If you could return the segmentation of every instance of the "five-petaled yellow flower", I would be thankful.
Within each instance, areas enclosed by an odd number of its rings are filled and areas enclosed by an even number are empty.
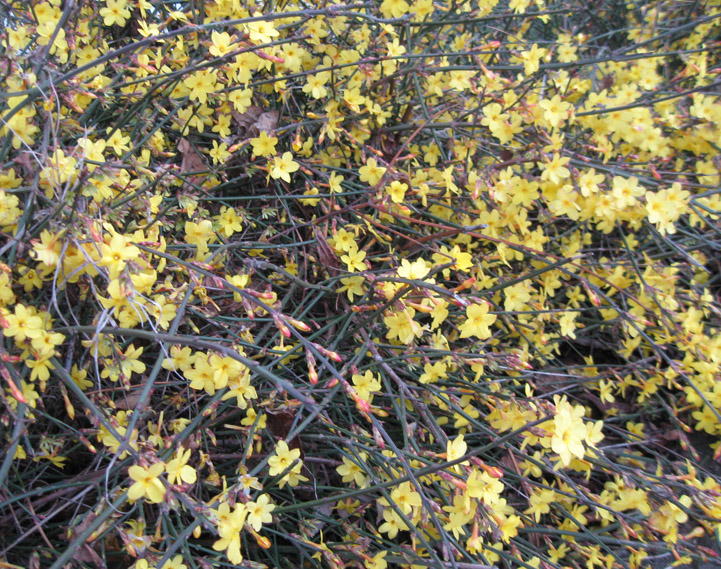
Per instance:
[[[482,340],[490,337],[491,333],[489,328],[496,320],[497,316],[494,314],[489,314],[489,306],[486,302],[481,304],[473,304],[466,308],[466,315],[467,319],[459,328],[461,332],[461,338],[465,338],[474,336]]]
[[[125,26],[126,20],[131,17],[131,13],[127,5],[128,4],[127,0],[106,0],[106,6],[100,9],[100,14],[103,18],[103,22],[105,26],[111,26],[115,24],[121,27]]]
[[[128,497],[132,500],[137,500],[144,498],[153,503],[161,503],[165,496],[166,489],[162,481],[159,477],[165,471],[165,464],[161,461],[146,468],[138,465],[134,465],[129,468],[128,473],[130,477],[134,482],[128,490]]]
[[[374,186],[379,183],[386,172],[387,168],[378,165],[376,160],[373,158],[369,158],[365,166],[359,168],[360,180],[368,183],[369,185]]]
[[[274,179],[281,179],[289,183],[290,181],[290,174],[298,170],[299,168],[299,164],[293,160],[293,154],[290,152],[286,152],[280,157],[276,156],[270,170],[270,176]]]
[[[176,457],[168,462],[165,469],[168,475],[168,481],[172,484],[178,484],[182,482],[189,484],[193,484],[197,479],[197,473],[195,469],[187,464],[191,454],[191,450],[178,449]]]
[[[279,475],[294,464],[300,457],[300,449],[290,449],[285,441],[279,441],[276,447],[276,454],[268,459],[269,473],[272,476]]]

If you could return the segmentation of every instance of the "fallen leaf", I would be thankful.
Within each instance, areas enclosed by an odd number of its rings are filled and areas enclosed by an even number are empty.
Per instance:
[[[129,410],[134,410],[137,406],[140,400],[141,391],[136,391],[136,392],[125,394],[120,398],[114,402],[117,409],[128,411]]]
[[[278,111],[265,111],[260,107],[252,105],[243,114],[233,110],[232,115],[238,127],[238,135],[242,138],[252,138],[257,137],[262,130],[268,134],[272,134],[277,126],[280,114]]]
[[[178,149],[182,156],[181,168],[180,170],[182,175],[195,173],[196,174],[208,171],[208,169],[202,157],[195,149],[186,138],[182,138],[178,144]],[[186,178],[186,185],[197,185],[202,176],[195,175]]]
[[[263,112],[262,108],[254,105],[251,105],[245,112],[241,113],[233,110],[231,114],[238,127],[238,135],[244,138],[249,129],[257,120]]]
[[[280,440],[285,440],[290,433],[295,421],[295,413],[290,410],[276,410],[272,412],[266,409],[267,423],[269,430],[273,436]],[[304,454],[299,437],[296,434],[292,439],[287,442],[289,449],[299,449],[301,452],[301,458]]]
[[[272,134],[277,126],[280,114],[278,111],[267,111],[260,115],[254,125],[251,126],[249,134],[256,136],[262,131],[266,132],[268,134]]]
[[[332,276],[338,273],[339,268],[338,259],[329,244],[323,232],[317,227],[314,233],[316,241],[316,245],[318,253],[318,258],[321,265],[327,268]]]

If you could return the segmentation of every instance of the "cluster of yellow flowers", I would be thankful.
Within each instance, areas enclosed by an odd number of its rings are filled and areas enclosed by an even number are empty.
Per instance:
[[[203,2],[10,0],[2,33],[0,122],[0,300],[2,403],[17,428],[7,430],[0,486],[11,471],[41,484],[87,465],[106,474],[98,505],[79,497],[77,518],[66,520],[89,557],[124,543],[127,567],[181,569],[192,556],[217,555],[210,563],[279,563],[267,550],[296,548],[298,565],[320,557],[329,567],[444,566],[456,562],[532,567],[642,567],[651,541],[683,561],[704,551],[691,543],[721,522],[721,482],[672,452],[692,450],[691,430],[709,434],[712,450],[721,455],[721,344],[716,260],[721,178],[717,153],[721,124],[721,102],[713,92],[721,66],[713,46],[721,24],[719,3],[629,2],[621,15],[604,8],[612,33],[582,19],[575,0],[376,1],[360,4],[273,2],[210,0]],[[14,521],[27,532],[41,527],[28,516]],[[64,553],[42,550],[62,567],[73,544]],[[13,489],[31,496],[37,490],[18,483]],[[103,484],[85,472],[80,482]],[[661,22],[683,22],[669,32]]]

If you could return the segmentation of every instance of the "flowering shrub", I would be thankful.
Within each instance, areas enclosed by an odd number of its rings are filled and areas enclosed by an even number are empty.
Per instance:
[[[680,566],[718,556],[707,543],[721,521],[721,406],[718,238],[721,209],[718,146],[721,129],[718,47],[721,4],[663,0],[644,2],[383,0],[363,3],[121,0],[8,0],[3,7],[0,114],[0,301],[3,451],[0,466],[3,559],[9,567],[334,567],[642,568],[653,559]]]

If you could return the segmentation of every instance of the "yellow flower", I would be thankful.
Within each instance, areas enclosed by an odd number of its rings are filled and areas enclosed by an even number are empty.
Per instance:
[[[28,29],[24,26],[18,26],[17,29],[7,28],[7,42],[9,46],[17,52],[23,51],[30,41],[28,34]],[[36,9],[36,16],[37,14],[37,6]]]
[[[366,370],[365,375],[353,374],[351,378],[358,396],[364,400],[370,402],[371,394],[380,391],[382,387],[380,380],[374,376],[370,370]]]
[[[275,455],[269,458],[268,462],[270,475],[275,476],[285,472],[287,473],[280,482],[281,489],[287,483],[295,487],[299,481],[308,479],[300,475],[303,465],[300,459],[300,449],[290,449],[285,441],[280,441],[276,446]]]
[[[554,563],[558,564],[559,560],[564,558],[568,552],[569,548],[567,544],[563,543],[556,547],[551,547],[548,549],[549,559]]]
[[[303,198],[298,200],[303,205],[314,207],[319,203],[320,199],[314,198],[308,197],[310,198]],[[305,190],[303,195],[308,196],[312,196],[317,195],[320,193],[317,187],[313,187]]]
[[[479,469],[474,469],[467,479],[465,496],[468,498],[474,498],[483,500],[486,505],[492,505],[498,502],[505,487],[502,481]]]
[[[328,184],[329,186],[329,191],[331,194],[340,193],[342,192],[342,188],[341,184],[344,180],[343,176],[339,175],[335,172],[332,172],[329,178]]]
[[[160,35],[160,30],[159,25],[154,23],[149,23],[144,20],[139,20],[139,33],[145,38]]]
[[[371,186],[378,184],[388,168],[379,166],[374,158],[369,158],[365,166],[359,168],[360,180],[366,182]]]
[[[356,113],[360,112],[360,107],[366,100],[364,96],[360,94],[359,88],[346,89],[343,94],[343,99],[350,109]]]
[[[337,252],[347,252],[353,250],[357,250],[358,246],[353,233],[341,228],[332,236],[331,245]]]
[[[540,522],[540,516],[550,512],[550,505],[557,500],[555,491],[552,489],[535,489],[531,494],[529,498],[529,508],[523,512],[527,514],[533,514],[536,523]]]
[[[578,220],[580,216],[580,212],[581,208],[579,204],[579,195],[573,190],[571,186],[567,184],[560,188],[556,194],[555,198],[549,204],[550,211],[556,216],[566,215],[573,220]]]
[[[667,233],[674,234],[676,230],[674,223],[680,216],[688,210],[688,206],[689,192],[682,190],[680,184],[674,183],[670,189],[664,189],[655,193],[649,192],[645,193],[646,203],[646,209],[649,222],[656,225],[657,230],[663,235]]]
[[[209,362],[207,356],[203,355],[203,357],[196,357],[193,368],[184,372],[186,379],[190,381],[190,388],[197,390],[204,390],[210,395],[215,395],[216,387],[214,379],[215,371]]]
[[[402,483],[391,492],[391,500],[407,517],[411,514],[414,508],[420,508],[422,505],[422,500],[420,494],[414,491],[414,488],[410,481],[407,481]]]
[[[678,524],[682,524],[688,521],[688,514],[673,502],[665,501],[660,507],[653,512],[649,520],[651,526],[665,534],[664,540],[671,543],[675,543],[678,539],[677,534]],[[687,495],[682,495],[677,501],[686,509],[690,508],[692,504],[692,499]]]
[[[404,0],[384,0],[379,8],[385,18],[400,18],[410,10],[409,4]]]
[[[489,327],[496,321],[497,317],[495,314],[489,314],[489,306],[486,302],[481,304],[473,304],[466,308],[466,321],[458,327],[461,332],[460,338],[465,338],[474,336],[482,340],[490,338],[491,334]]]
[[[543,118],[550,124],[552,128],[556,128],[562,125],[572,109],[572,105],[566,102],[562,101],[559,95],[554,95],[553,99],[545,99],[540,102],[539,106],[544,109]]]
[[[340,279],[342,286],[336,289],[336,293],[341,293],[346,292],[348,299],[353,303],[355,296],[363,296],[366,292],[364,287],[365,279],[364,277],[359,275]]]
[[[637,202],[636,198],[644,195],[645,191],[643,187],[639,185],[638,180],[634,175],[628,178],[621,176],[614,176],[612,184],[613,184],[612,195],[616,201],[616,208],[621,209],[629,207],[633,207]]]
[[[386,187],[386,192],[390,197],[392,202],[397,203],[402,203],[405,197],[405,193],[408,189],[408,185],[397,180],[394,180],[390,185]]]
[[[213,543],[212,547],[216,551],[226,550],[226,554],[230,562],[235,565],[240,565],[243,559],[241,552],[240,533],[243,528],[245,521],[248,512],[244,504],[236,504],[232,513],[230,507],[227,503],[223,502],[218,507],[216,511],[219,539]]]
[[[131,18],[131,13],[127,6],[128,2],[127,0],[105,0],[106,7],[100,9],[100,14],[103,18],[103,22],[105,26],[111,26],[116,24],[120,27],[124,27],[127,19]]]
[[[232,236],[236,232],[241,231],[243,218],[237,214],[234,208],[225,206],[222,206],[219,215],[215,218],[220,227],[221,231],[228,237]]]
[[[161,479],[158,477],[165,471],[165,464],[160,461],[147,468],[138,465],[134,465],[129,468],[128,473],[131,479],[135,481],[130,487],[128,491],[128,498],[132,500],[138,500],[144,497],[151,502],[156,503],[161,503],[164,499],[166,490]]]
[[[112,279],[107,287],[108,298],[98,295],[98,299],[102,306],[107,310],[111,310],[117,313],[124,308],[129,305],[129,298],[133,296],[133,291],[118,279]]]
[[[389,539],[394,539],[397,535],[399,531],[403,531],[408,529],[407,525],[394,510],[388,508],[383,510],[383,515],[384,523],[378,527],[378,532],[387,533]]]
[[[341,260],[347,265],[347,269],[349,272],[364,271],[368,269],[368,267],[364,260],[367,252],[353,248],[348,251],[345,255],[341,256]]]
[[[281,179],[288,183],[291,181],[290,174],[298,170],[299,168],[299,164],[293,160],[293,154],[290,152],[286,152],[280,157],[276,156],[270,170],[270,176],[274,179]]]
[[[435,383],[439,379],[443,379],[447,377],[447,365],[442,360],[433,364],[427,362],[424,366],[424,373],[419,378],[419,382],[423,384]]]
[[[505,301],[504,302],[504,307],[506,311],[514,311],[523,310],[527,302],[531,300],[530,287],[527,281],[524,281],[512,286],[508,287],[504,290]]]
[[[23,274],[18,280],[19,283],[23,285],[25,292],[29,292],[35,288],[41,288],[43,282],[35,269],[27,269]]]
[[[423,327],[413,319],[416,310],[409,307],[404,310],[392,313],[388,316],[384,316],[384,322],[389,329],[385,337],[391,340],[396,338],[402,343],[408,345],[412,344],[415,338],[422,336],[423,332]]]
[[[459,539],[461,535],[465,535],[464,526],[472,520],[477,507],[475,502],[467,502],[462,495],[455,495],[453,498],[453,505],[449,506],[444,506],[443,509],[449,514],[447,523],[442,528],[453,532],[455,538]]]
[[[74,364],[70,372],[71,378],[82,390],[86,390],[94,385],[91,381],[87,379],[87,370],[78,368],[77,364]]]
[[[430,271],[425,261],[421,257],[412,263],[405,259],[401,260],[401,266],[396,270],[399,277],[411,280],[421,280],[425,278]]]
[[[241,420],[241,425],[250,427],[254,425],[257,419],[257,430],[261,431],[266,428],[267,420],[267,415],[263,414],[258,418],[257,412],[254,408],[250,407],[246,413],[246,417]]]
[[[304,93],[308,94],[315,99],[319,99],[327,95],[327,90],[325,86],[332,74],[328,71],[325,71],[314,74],[308,75],[306,79],[306,83],[302,89]]]
[[[460,433],[452,442],[450,439],[447,441],[446,458],[448,462],[454,461],[464,456],[467,451],[467,445],[464,440],[464,435]],[[467,462],[463,462],[453,466],[454,470],[459,471],[459,466],[463,464],[467,464]]]
[[[55,267],[59,262],[62,249],[61,234],[52,233],[47,230],[43,230],[40,235],[40,239],[31,241],[33,247],[31,254],[37,261],[51,267]]]
[[[18,207],[20,203],[16,195],[8,194],[2,190],[0,190],[0,227],[4,228],[8,228],[12,226],[22,214],[22,210]],[[47,231],[43,231],[43,233],[47,233]]]
[[[21,304],[16,304],[14,308],[14,314],[8,314],[5,319],[7,325],[3,330],[3,334],[8,337],[14,337],[17,342],[22,342],[27,338],[39,338],[43,331],[43,326],[42,319],[38,316],[34,315],[32,311]]]
[[[48,158],[48,168],[43,171],[44,182],[52,186],[61,187],[67,182],[71,182],[76,179],[79,170],[77,167],[77,160],[71,156],[66,156],[62,149],[56,149]]]
[[[272,522],[272,516],[271,512],[275,509],[275,505],[271,503],[267,494],[262,494],[257,500],[246,503],[246,509],[248,513],[247,518],[247,522],[255,531],[259,531],[262,527],[263,524],[267,524]]]
[[[249,34],[250,40],[257,45],[271,42],[273,37],[277,37],[279,33],[270,22],[262,20],[243,24]],[[263,15],[259,12],[255,12],[253,16],[256,17],[262,17]]]
[[[239,113],[245,113],[252,103],[252,96],[253,92],[249,89],[236,89],[229,94],[228,99],[233,105],[235,110]]]
[[[170,560],[165,562],[159,569],[187,569],[187,566],[182,562],[183,560],[181,555],[176,555]]]
[[[32,408],[37,408],[37,401],[41,396],[36,392],[33,384],[22,380],[20,384],[20,390],[27,405]],[[15,391],[13,391],[13,395],[9,398],[8,403],[13,410],[16,410],[18,401],[15,395]]]
[[[142,374],[146,368],[145,364],[139,360],[144,350],[143,346],[136,349],[132,343],[127,348],[124,353],[119,351],[112,357],[103,360],[104,368],[101,373],[101,378],[110,378],[114,383],[120,379],[125,382],[129,381],[132,373]]]
[[[364,473],[364,471],[360,464],[359,464],[345,456],[342,457],[343,464],[335,469],[342,477],[342,481],[345,483],[355,482],[360,488],[367,486],[369,479]],[[357,459],[359,463],[364,463],[367,458],[367,454],[364,452],[360,452]]]
[[[538,48],[537,44],[534,43],[530,50],[522,52],[519,58],[524,63],[524,72],[526,76],[534,74],[540,68],[540,60],[547,54],[547,50],[543,48]]]
[[[210,355],[210,365],[213,369],[213,380],[216,389],[223,389],[231,379],[234,379],[243,373],[243,365],[239,361],[228,356],[220,356],[217,354]]]
[[[105,163],[105,158],[103,154],[106,148],[107,144],[106,140],[101,139],[94,142],[84,137],[79,139],[78,145],[83,151],[82,155],[84,160],[85,160],[88,171],[92,172],[97,168],[97,164],[91,162]]]
[[[212,44],[209,49],[209,53],[217,57],[221,57],[232,51],[234,46],[232,45],[230,36],[228,32],[221,32],[213,31],[211,35]]]
[[[50,360],[53,354],[52,352],[44,357],[40,357],[35,360],[29,359],[25,359],[25,364],[31,369],[30,380],[40,379],[41,384],[41,390],[44,390],[45,383],[50,376],[50,370],[56,369]]]
[[[522,527],[522,521],[519,516],[514,515],[508,516],[501,515],[502,522],[500,525],[500,530],[502,534],[502,542],[508,543],[512,537],[515,537],[518,533],[518,526]]]
[[[251,139],[252,151],[253,156],[267,157],[273,155],[276,151],[275,147],[278,141],[277,137],[268,135],[265,131],[261,131],[258,137]]]
[[[387,569],[387,563],[384,559],[388,552],[387,551],[383,551],[373,556],[375,557],[365,560],[365,569]]]
[[[228,145],[225,143],[220,143],[219,145],[217,141],[213,140],[212,142],[213,148],[209,152],[214,164],[221,164],[225,162],[232,155],[228,150]]]
[[[182,449],[178,449],[176,457],[168,462],[166,466],[166,472],[168,476],[168,481],[172,484],[177,484],[181,482],[192,484],[197,480],[197,474],[195,469],[187,464],[191,454],[191,450],[187,449],[184,453]]]
[[[557,153],[555,153],[551,162],[537,163],[542,170],[541,177],[543,181],[550,181],[555,184],[559,184],[562,180],[570,177],[570,171],[565,166],[570,162],[570,158],[566,157],[562,157]]]
[[[575,311],[570,311],[563,314],[563,316],[559,319],[560,333],[562,337],[567,337],[575,339],[576,319],[579,313]]]
[[[469,272],[474,264],[472,254],[462,251],[458,245],[454,245],[450,251],[446,246],[442,245],[439,253],[433,253],[432,258],[436,265],[442,265],[451,264],[450,268],[444,270],[444,275],[448,279],[450,269],[462,272]]]
[[[185,224],[185,241],[190,244],[194,244],[199,247],[206,245],[210,241],[214,241],[216,237],[215,233],[213,230],[211,221],[207,219],[203,219],[198,223],[187,221]]]
[[[551,449],[558,454],[564,467],[569,465],[573,457],[580,459],[584,458],[585,450],[583,443],[587,435],[587,428],[582,418],[585,412],[582,406],[573,407],[567,400],[556,397],[556,414],[553,421],[554,431],[551,441]]]
[[[207,101],[207,96],[216,90],[217,75],[215,70],[211,71],[207,69],[202,69],[196,71],[191,75],[186,78],[183,82],[186,87],[190,90],[189,96],[191,100],[197,100],[204,105]]]
[[[102,255],[98,265],[109,268],[109,275],[111,279],[116,279],[126,266],[127,261],[135,260],[140,255],[140,250],[131,244],[129,239],[123,235],[114,233],[109,243],[102,243],[100,247]]]
[[[269,458],[268,463],[269,467],[269,475],[274,476],[278,475],[291,467],[300,457],[300,449],[290,449],[285,441],[280,441],[276,446],[275,455]]]

